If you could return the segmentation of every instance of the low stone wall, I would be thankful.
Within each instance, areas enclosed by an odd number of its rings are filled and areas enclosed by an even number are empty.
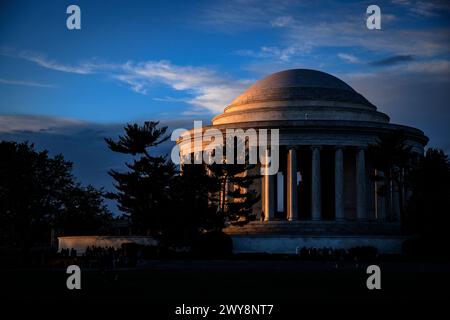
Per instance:
[[[336,249],[349,249],[353,247],[364,246],[373,246],[381,253],[388,253],[392,254],[401,253],[402,244],[406,237],[396,236],[314,236],[278,235],[274,236],[266,235],[231,235],[233,242],[233,251],[236,253],[251,253],[260,252],[273,253],[296,254],[302,247],[311,248],[322,248],[326,247]]]
[[[122,244],[127,243],[134,243],[144,245],[157,245],[158,241],[150,237],[142,236],[69,236],[65,237],[58,237],[58,250],[65,249],[74,249],[77,251],[77,255],[83,254],[88,246],[90,247],[94,246],[99,247],[107,247],[120,248]]]
[[[402,244],[406,237],[398,236],[317,236],[295,235],[231,235],[233,242],[233,252],[238,253],[252,253],[261,252],[272,253],[295,254],[303,247],[310,248],[322,248],[327,247],[335,249],[349,249],[353,247],[364,246],[373,246],[381,253],[401,253]],[[123,243],[134,243],[144,245],[157,245],[158,241],[150,237],[142,236],[71,236],[69,237],[58,237],[58,250],[74,248],[79,256],[83,254],[88,246],[120,248]]]

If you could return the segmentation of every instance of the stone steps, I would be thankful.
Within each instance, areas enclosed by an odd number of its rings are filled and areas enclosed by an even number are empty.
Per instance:
[[[235,226],[231,226],[225,229],[226,233],[233,234],[291,234],[296,235],[300,234],[315,235],[385,235],[400,235],[400,227],[398,223],[364,222],[353,222],[355,221],[342,222],[322,221],[318,222],[314,221],[297,221],[293,222],[283,221],[274,221],[264,222],[254,221],[242,227]]]

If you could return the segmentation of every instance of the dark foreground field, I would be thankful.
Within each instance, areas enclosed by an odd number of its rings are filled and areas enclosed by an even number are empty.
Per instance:
[[[274,304],[274,312],[301,312],[310,308],[318,308],[318,312],[328,310],[323,307],[365,305],[377,308],[390,305],[409,306],[422,302],[437,303],[445,301],[450,283],[450,263],[412,262],[392,262],[380,263],[382,290],[368,290],[366,286],[366,268],[368,263],[345,262],[338,265],[334,262],[276,261],[238,261],[170,260],[168,261],[148,261],[139,268],[108,270],[82,269],[82,289],[69,291],[66,287],[67,274],[64,269],[15,269],[1,270],[1,300],[27,304],[29,302],[63,306],[94,304],[98,306],[108,306],[109,310],[133,305],[174,317],[175,308],[181,304],[200,306],[217,306],[221,304]],[[180,319],[202,318],[201,317],[185,317]]]

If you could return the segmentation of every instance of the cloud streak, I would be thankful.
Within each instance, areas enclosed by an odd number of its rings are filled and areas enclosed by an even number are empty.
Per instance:
[[[301,47],[295,46],[290,46],[282,48],[274,46],[262,46],[258,51],[250,50],[239,50],[235,52],[237,55],[244,56],[261,59],[270,59],[281,62],[289,62],[294,57],[301,55],[303,51]]]
[[[198,17],[202,22],[211,25],[221,31],[230,32],[235,28],[239,29],[281,27],[279,33],[281,39],[280,44],[261,46],[259,50],[252,48],[243,48],[237,52],[242,55],[262,59],[276,59],[280,61],[290,61],[292,57],[313,54],[317,50],[332,47],[351,48],[367,52],[368,51],[394,56],[399,55],[413,55],[419,57],[430,57],[441,55],[450,54],[450,47],[448,41],[450,37],[450,30],[444,25],[427,25],[420,28],[413,26],[418,19],[407,15],[396,16],[387,9],[382,12],[383,28],[381,32],[370,32],[366,26],[365,6],[357,2],[350,3],[343,6],[331,1],[325,1],[320,5],[306,5],[300,2],[284,1],[279,5],[271,3],[241,0],[216,3],[206,10],[204,17]],[[432,15],[449,14],[450,10],[450,3],[443,1],[402,1],[394,5],[386,4],[383,8],[395,7],[398,13],[399,8],[405,8],[408,12],[422,15],[424,18]]]
[[[0,133],[10,132],[18,132],[22,131],[29,132],[41,132],[46,131],[48,132],[58,128],[83,124],[84,122],[72,119],[49,117],[51,116],[24,115],[0,115]]]
[[[356,56],[352,54],[344,53],[338,53],[338,57],[344,61],[351,64],[363,64],[380,67],[387,66],[392,66],[396,65],[410,62],[414,61],[414,57],[411,55],[397,55],[374,61],[364,61]]]
[[[291,17],[292,9],[304,6],[301,2],[293,0],[267,0],[263,1],[257,0],[225,0],[210,2],[212,4],[203,8],[202,13],[196,20],[196,22],[216,28],[227,33],[255,28],[281,28],[286,27],[292,24],[295,20]]]
[[[55,61],[49,59],[42,55],[30,52],[21,52],[18,57],[28,61],[33,62],[42,67],[53,70],[58,71],[70,73],[81,74],[90,74],[94,72],[92,66],[87,65],[83,64],[75,66],[68,65],[59,63]]]
[[[420,16],[428,18],[429,17],[434,17],[439,15],[443,11],[450,11],[450,4],[445,0],[435,0],[431,1],[415,0],[392,0],[393,4],[401,6],[405,8],[412,14],[416,16]]]
[[[414,60],[413,56],[411,55],[398,55],[394,56],[379,60],[371,62],[368,64],[375,66],[390,66],[407,62],[410,62]]]
[[[138,63],[129,62],[121,66],[120,74],[115,76],[116,79],[128,85],[135,91],[146,95],[148,90],[155,82],[165,84],[177,91],[183,91],[187,93],[188,97],[186,97],[185,102],[194,106],[208,110],[214,113],[222,111],[225,106],[247,86],[250,82],[243,80],[235,80],[225,75],[219,74],[215,71],[204,67],[182,66],[175,65],[168,61],[150,61]]]
[[[173,64],[167,60],[136,62],[131,61],[120,64],[103,64],[95,62],[84,63],[77,65],[67,65],[47,58],[43,55],[26,51],[17,52],[2,50],[1,55],[20,58],[45,68],[57,71],[84,75],[101,74],[128,86],[137,93],[147,95],[150,89],[157,84],[163,84],[170,87],[176,91],[186,92],[186,97],[179,100],[195,107],[197,112],[199,108],[212,113],[218,113],[250,84],[245,80],[237,80],[209,68],[192,66],[182,66]],[[3,79],[0,83],[35,86],[49,87],[49,85],[40,84],[32,82],[10,81]]]
[[[56,88],[56,86],[51,84],[44,84],[31,81],[13,80],[8,79],[0,78],[0,84],[12,85],[27,86],[33,87],[50,88]]]
[[[359,64],[363,62],[359,59],[359,58],[354,55],[345,53],[340,53],[339,52],[338,57],[347,62],[353,64]]]
[[[279,16],[271,21],[271,25],[275,27],[286,27],[292,24],[293,24],[294,20],[292,16]]]

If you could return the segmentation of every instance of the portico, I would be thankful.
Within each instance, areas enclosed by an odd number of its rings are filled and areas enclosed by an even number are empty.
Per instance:
[[[368,178],[369,172],[366,168],[366,160],[364,148],[358,147],[341,146],[333,147],[328,146],[324,147],[318,145],[307,147],[289,146],[280,150],[280,152],[285,152],[286,165],[276,179],[272,176],[265,176],[262,193],[264,206],[265,221],[278,220],[296,221],[307,220],[320,221],[324,220],[331,221],[359,220],[358,221],[376,220],[385,216],[379,213],[382,208],[375,206],[379,201],[379,195],[366,199],[366,189],[375,191],[375,182],[371,182]],[[333,157],[332,168],[322,173],[321,154],[327,152],[327,157]],[[333,183],[332,188],[326,188],[333,191],[323,196],[322,180]],[[347,166],[347,170],[344,170],[344,152],[347,158],[353,157],[354,161]],[[299,165],[298,158],[308,158]],[[322,215],[323,207],[328,210],[327,214]],[[276,205],[281,202],[286,203],[285,207]],[[345,192],[348,199],[346,209],[345,202]],[[331,175],[323,180],[323,174]],[[310,175],[310,179],[305,179],[306,175]],[[322,205],[324,201],[332,203]],[[335,172],[332,177],[330,171]],[[351,211],[357,214],[352,216]]]

